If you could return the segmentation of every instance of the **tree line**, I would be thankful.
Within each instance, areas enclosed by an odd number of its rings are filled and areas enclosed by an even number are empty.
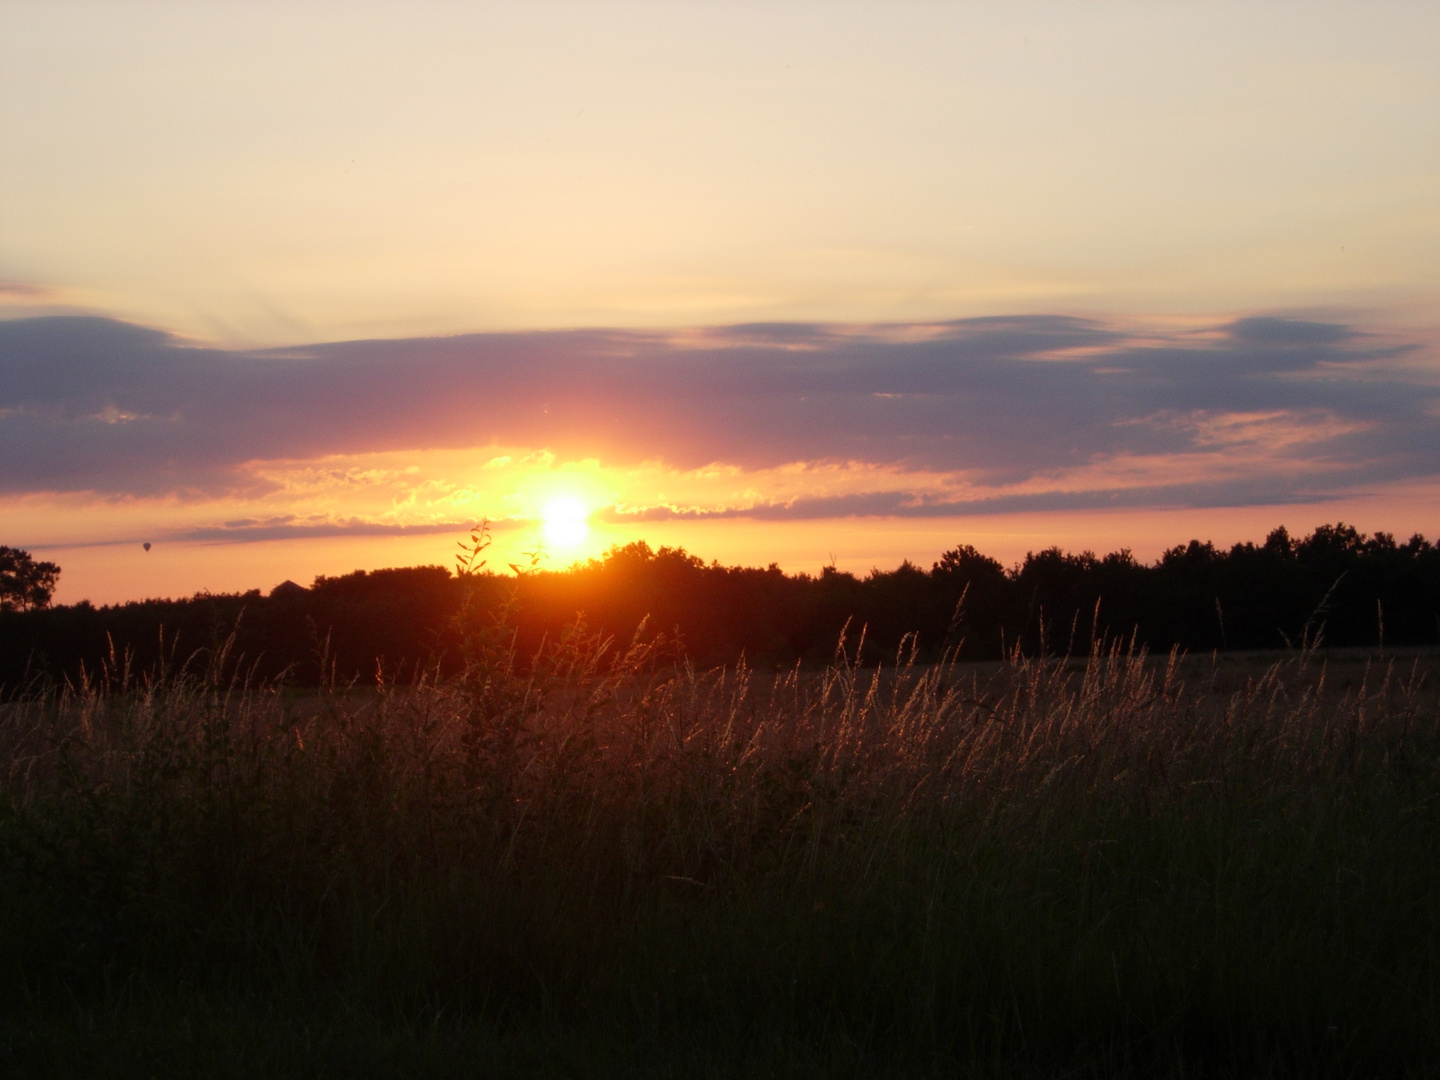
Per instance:
[[[966,544],[947,551],[927,570],[911,563],[861,576],[829,567],[815,574],[707,563],[681,549],[630,543],[572,568],[510,575],[454,573],[439,565],[320,576],[307,588],[288,583],[272,591],[135,602],[111,606],[15,604],[0,612],[0,686],[13,690],[31,679],[80,679],[126,663],[137,673],[202,661],[228,641],[233,658],[254,674],[312,684],[327,674],[342,679],[411,679],[418,670],[448,671],[460,662],[462,606],[471,618],[503,618],[522,656],[581,621],[587,631],[627,640],[641,627],[672,638],[676,651],[701,667],[744,659],[755,667],[822,662],[832,657],[844,632],[851,653],[867,664],[915,647],[922,661],[955,650],[962,659],[993,659],[1017,650],[1029,654],[1087,653],[1097,641],[1121,639],[1155,651],[1264,650],[1320,644],[1344,647],[1422,646],[1440,644],[1440,549],[1418,534],[1402,543],[1383,531],[1369,536],[1340,522],[1295,539],[1280,527],[1262,541],[1223,549],[1197,540],[1169,549],[1152,563],[1141,563],[1127,549],[1102,556],[1047,548],[1008,568]]]

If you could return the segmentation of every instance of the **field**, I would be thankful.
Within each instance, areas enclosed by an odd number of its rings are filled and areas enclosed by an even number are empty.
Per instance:
[[[464,676],[449,681],[300,691],[245,680],[245,664],[220,652],[205,673],[133,678],[118,664],[79,687],[42,689],[0,707],[0,1001],[0,1069],[13,1076],[1399,1076],[1427,1074],[1440,1059],[1440,711],[1433,653],[1151,658],[1106,646],[1082,662],[1015,658],[999,664],[857,667],[842,650],[827,671],[691,670],[657,640],[616,648],[578,627],[534,658],[516,658],[499,624],[476,633]]]

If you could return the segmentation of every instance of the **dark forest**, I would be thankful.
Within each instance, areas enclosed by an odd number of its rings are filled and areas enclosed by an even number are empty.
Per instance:
[[[1242,543],[1225,550],[1193,539],[1146,565],[1124,550],[1102,556],[1043,549],[1010,568],[964,544],[943,553],[928,570],[909,563],[862,577],[828,567],[816,575],[708,564],[684,551],[636,542],[565,570],[539,570],[516,577],[483,571],[466,582],[438,564],[318,577],[308,589],[287,582],[270,593],[217,594],[98,607],[85,603],[0,614],[0,684],[12,690],[36,679],[79,680],[128,662],[134,674],[194,661],[232,637],[231,652],[255,676],[312,684],[325,673],[346,680],[376,676],[408,681],[419,671],[458,664],[456,616],[467,587],[480,610],[507,610],[522,657],[582,618],[588,630],[628,641],[640,626],[671,639],[686,658],[701,668],[744,660],[754,667],[824,664],[843,637],[864,663],[882,662],[914,647],[919,658],[997,659],[1018,649],[1024,655],[1085,654],[1099,640],[1122,640],[1149,651],[1282,650],[1308,645],[1378,648],[1440,643],[1440,549],[1419,535],[1403,542],[1336,523],[1297,539],[1278,527],[1261,544]]]

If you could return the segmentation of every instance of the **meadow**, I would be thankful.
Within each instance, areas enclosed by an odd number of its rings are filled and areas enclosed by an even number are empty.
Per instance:
[[[860,667],[854,631],[823,670],[695,669],[662,634],[617,643],[577,622],[533,653],[521,652],[504,610],[470,613],[456,676],[299,688],[249,675],[246,659],[218,647],[195,664],[135,675],[119,655],[80,683],[38,685],[0,705],[0,1070],[15,1076],[1424,1076],[1440,1058],[1440,711],[1433,650],[1397,655],[1150,656],[1123,643],[1096,642],[1088,657],[917,664],[905,646],[881,666]]]

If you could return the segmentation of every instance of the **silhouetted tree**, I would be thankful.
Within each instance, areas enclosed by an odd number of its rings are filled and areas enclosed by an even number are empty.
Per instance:
[[[970,545],[961,545],[944,553],[932,566],[930,577],[946,610],[945,648],[959,648],[966,658],[993,658],[1000,655],[1004,647],[1001,631],[1009,584],[1004,568],[998,561],[982,554]]]
[[[945,552],[927,572],[910,563],[861,577],[830,565],[817,574],[707,563],[681,549],[632,542],[568,570],[527,572],[519,580],[483,570],[463,580],[439,565],[318,577],[309,589],[287,582],[267,597],[255,592],[118,605],[45,607],[59,569],[1,547],[5,602],[0,604],[0,694],[15,691],[36,676],[73,678],[100,670],[115,647],[137,672],[204,661],[223,643],[249,673],[313,683],[324,671],[341,679],[409,678],[422,669],[453,674],[462,662],[455,621],[462,604],[483,620],[506,608],[517,657],[523,662],[582,615],[589,629],[625,642],[647,618],[651,631],[673,638],[697,667],[733,663],[742,656],[755,667],[827,662],[848,622],[847,648],[853,658],[863,630],[862,662],[891,661],[906,634],[915,633],[921,660],[933,660],[958,647],[961,659],[989,659],[1014,646],[1029,654],[1085,652],[1098,640],[1131,640],[1149,650],[1278,649],[1306,642],[1355,647],[1434,645],[1440,638],[1440,549],[1418,534],[1403,544],[1384,532],[1368,536],[1340,522],[1297,539],[1277,528],[1261,543],[1238,543],[1227,551],[1196,539],[1168,550],[1153,564],[1142,564],[1128,551],[1070,554],[1055,548],[1033,553],[1011,570],[966,544]]]
[[[34,560],[28,551],[0,545],[0,611],[23,611],[48,607],[61,571],[56,563]]]

